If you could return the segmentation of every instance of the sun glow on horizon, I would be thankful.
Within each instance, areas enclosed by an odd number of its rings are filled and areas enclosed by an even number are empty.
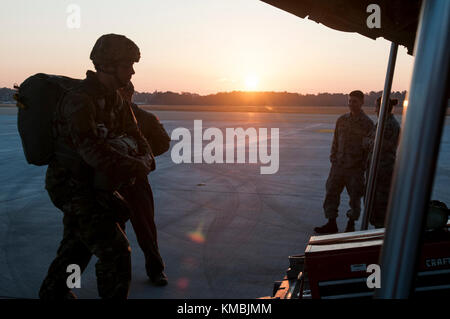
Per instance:
[[[245,86],[246,90],[252,91],[256,90],[257,87],[259,83],[259,78],[255,75],[247,75],[245,79]]]
[[[228,0],[224,1],[181,0],[161,1],[152,0],[108,1],[76,1],[80,6],[81,28],[69,28],[66,22],[72,19],[73,13],[65,12],[69,2],[53,0],[41,1],[3,1],[0,16],[3,43],[8,43],[0,51],[0,88],[11,88],[14,82],[20,83],[32,74],[41,73],[64,75],[75,78],[84,78],[86,70],[94,68],[88,56],[96,40],[104,33],[116,33],[125,35],[139,46],[142,58],[135,66],[136,73],[132,80],[137,92],[189,92],[204,95],[215,94],[219,92],[248,91],[298,92],[302,94],[335,93],[345,93],[357,89],[366,92],[382,90],[390,42],[382,38],[373,40],[358,34],[337,31],[308,19],[302,19],[261,1]],[[406,49],[400,45],[394,77],[392,91],[403,91],[409,87],[414,57],[407,54]],[[359,75],[362,68],[365,76]]]

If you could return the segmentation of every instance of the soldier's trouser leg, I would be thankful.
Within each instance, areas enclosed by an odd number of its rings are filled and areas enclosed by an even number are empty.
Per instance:
[[[165,266],[159,251],[157,239],[157,231],[154,219],[154,204],[152,190],[147,178],[143,179],[137,179],[134,185],[121,190],[121,194],[128,203],[131,209],[130,214],[130,219],[136,235],[138,243],[144,253],[146,264],[146,270],[148,277],[152,274],[157,274],[163,271]]]
[[[377,192],[376,194],[375,192],[373,207],[371,213],[370,219],[369,220],[372,225],[378,228],[380,228],[384,227],[387,208],[388,202],[389,193],[385,193]]]
[[[67,273],[67,266],[74,263],[80,267],[82,273],[87,266],[92,255],[88,248],[79,240],[77,233],[77,221],[65,214],[63,219],[64,227],[64,231],[63,238],[58,249],[56,257],[49,268],[48,273],[41,286],[39,293],[39,297],[42,299],[63,299],[69,290],[66,281],[70,273]]]
[[[323,205],[325,216],[327,219],[333,218],[337,218],[338,214],[338,209],[340,202],[340,196],[343,190],[345,183],[344,177],[339,171],[336,167],[332,166],[326,183],[326,194],[325,199]]]
[[[119,224],[114,219],[111,213],[94,206],[94,209],[87,213],[83,210],[83,214],[79,216],[80,236],[81,240],[98,259],[96,266],[97,284],[100,298],[111,298],[126,299],[128,295],[131,278],[131,251],[128,241]]]
[[[386,183],[382,180],[378,179],[374,196],[374,200],[371,215],[369,220],[372,225],[379,228],[384,227],[389,197],[390,188],[390,184],[389,179]]]
[[[359,170],[355,171],[352,171],[348,173],[346,180],[346,188],[350,198],[349,203],[350,209],[347,213],[347,218],[354,220],[358,220],[361,210],[361,199],[364,195],[365,189],[365,179],[363,170]]]
[[[126,237],[116,220],[115,212],[106,209],[104,205],[100,205],[95,196],[80,196],[73,199],[69,206],[71,211],[65,213],[71,221],[68,234],[63,240],[58,251],[58,255],[49,270],[49,274],[45,280],[41,289],[42,295],[47,291],[51,291],[55,294],[59,293],[58,289],[62,289],[68,275],[66,271],[67,265],[74,263],[79,264],[81,269],[84,270],[92,254],[96,255],[99,259],[96,265],[97,282],[100,298],[127,298],[131,279],[131,254],[129,245]],[[83,257],[73,258],[78,255]]]

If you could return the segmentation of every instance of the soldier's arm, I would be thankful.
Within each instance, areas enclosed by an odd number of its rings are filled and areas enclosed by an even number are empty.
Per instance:
[[[373,148],[373,144],[375,136],[375,132],[376,132],[375,128],[374,128],[366,134],[363,139],[363,147],[368,153]]]
[[[339,129],[338,131],[339,125],[339,118],[336,123],[335,129],[334,132],[332,145],[330,155],[330,159],[331,163],[335,163],[337,160],[338,142],[339,137],[338,139]]]
[[[72,95],[67,98],[64,104],[65,114],[69,123],[70,135],[74,145],[80,155],[86,163],[95,169],[104,172],[109,175],[118,175],[126,178],[139,175],[143,172],[148,173],[149,169],[143,162],[126,155],[120,153],[114,149],[98,136],[95,120],[95,107],[88,97],[81,95]]]
[[[157,156],[162,154],[169,150],[171,140],[169,136],[163,126],[160,122],[157,116],[151,113],[139,108],[136,104],[132,103],[132,109],[138,123],[138,125],[143,135],[150,145],[153,155]]]
[[[374,130],[375,129],[375,125],[373,121],[369,118],[368,117],[367,123],[367,127],[366,125],[367,130],[367,134],[371,134]]]
[[[124,131],[129,135],[133,137],[137,143],[140,157],[139,158],[144,161],[152,169],[149,171],[153,171],[156,168],[154,158],[151,147],[139,128],[136,118],[131,108],[131,103],[125,102],[123,110],[124,127]]]
[[[124,127],[124,131],[129,135],[133,137],[138,145],[140,152],[144,155],[151,155],[151,147],[139,128],[135,115],[131,107],[131,103],[124,101],[123,117],[124,121],[123,123]]]
[[[399,125],[397,124],[399,123],[396,123],[394,131],[393,139],[395,142],[395,146],[397,149],[399,141],[400,133],[401,130]]]
[[[391,150],[395,151],[398,145],[399,136],[400,132],[400,128],[397,123],[392,123],[391,121],[385,128],[385,130],[383,138],[383,143],[386,143],[386,147]]]
[[[373,153],[374,141],[376,132],[376,128],[374,126],[370,132],[363,138],[363,160],[366,164],[366,168],[367,170],[370,166],[371,158],[372,151]]]
[[[363,138],[363,158],[364,162],[368,162],[370,166],[370,162],[371,160],[369,157],[373,150],[374,145],[374,141],[376,133],[376,128],[372,120],[368,119],[366,126],[366,134]]]

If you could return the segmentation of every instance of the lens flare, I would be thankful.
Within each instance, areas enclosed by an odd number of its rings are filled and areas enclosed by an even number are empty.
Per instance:
[[[184,278],[179,278],[176,283],[177,288],[181,290],[182,290],[186,289],[189,285],[189,280],[190,279],[182,277]]]
[[[196,230],[188,233],[187,236],[191,241],[195,243],[202,244],[205,242],[205,236],[202,231],[203,227],[203,221],[202,223],[201,221]]]

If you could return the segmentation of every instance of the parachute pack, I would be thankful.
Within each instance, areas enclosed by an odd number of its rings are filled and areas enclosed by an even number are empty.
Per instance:
[[[17,124],[26,160],[30,164],[40,166],[49,164],[50,160],[53,155],[54,151],[53,122],[56,109],[58,104],[66,92],[72,88],[80,84],[82,80],[62,76],[39,73],[28,78],[18,87],[18,91],[14,96],[19,107]]]
[[[55,146],[53,132],[53,123],[57,106],[67,91],[81,84],[82,80],[63,76],[38,73],[28,78],[18,87],[18,91],[14,96],[19,107],[17,124],[26,160],[30,164],[40,166],[49,164],[50,160],[54,153]],[[143,134],[149,142],[155,156],[160,155],[168,150],[170,146],[170,138],[155,115],[140,109],[133,104],[133,109]]]

